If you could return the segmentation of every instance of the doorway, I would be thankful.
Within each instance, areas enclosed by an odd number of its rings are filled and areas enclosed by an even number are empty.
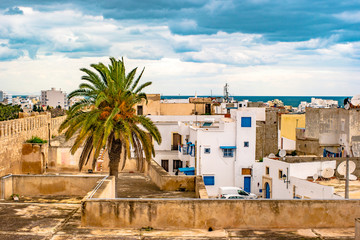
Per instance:
[[[244,179],[244,190],[249,193],[251,192],[251,177],[249,176],[245,176]]]
[[[270,199],[270,186],[268,182],[266,182],[265,185],[265,198]]]

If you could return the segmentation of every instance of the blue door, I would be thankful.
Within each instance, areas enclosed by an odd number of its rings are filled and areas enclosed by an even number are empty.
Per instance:
[[[251,191],[251,177],[244,177],[244,189],[245,191],[250,193]]]
[[[270,187],[268,183],[265,183],[265,191],[266,195],[265,193],[265,198],[269,199],[270,197]]]

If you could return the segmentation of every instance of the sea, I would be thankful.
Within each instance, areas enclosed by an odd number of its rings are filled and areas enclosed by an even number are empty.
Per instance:
[[[338,101],[339,106],[342,107],[344,106],[344,99],[350,97],[348,98],[352,98],[352,96],[231,96],[233,99],[239,101],[248,100],[251,102],[267,102],[275,99],[279,99],[280,100],[286,105],[294,107],[298,107],[301,102],[305,101],[309,103],[311,102],[311,98],[318,98],[326,100],[333,100]],[[193,96],[165,95],[160,97],[162,98],[160,99],[186,99],[190,97],[195,97]],[[221,96],[196,96],[199,97],[223,97]]]
[[[345,105],[343,103],[345,98],[350,97],[348,98],[352,98],[352,96],[229,96],[231,97],[235,100],[239,101],[248,100],[251,102],[267,102],[275,99],[279,99],[280,100],[286,105],[294,107],[298,107],[301,102],[305,101],[309,103],[311,102],[311,98],[318,98],[328,100],[334,100],[338,101],[339,106],[342,107]],[[162,98],[160,99],[188,99],[189,97],[193,97],[195,96],[185,95],[164,95],[160,97]],[[26,95],[13,95],[13,97],[20,97],[25,98],[28,96]],[[204,96],[197,96],[200,97],[224,97],[222,96],[208,96],[202,95]]]

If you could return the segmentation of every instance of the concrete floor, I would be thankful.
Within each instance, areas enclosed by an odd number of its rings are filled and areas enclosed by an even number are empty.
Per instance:
[[[118,190],[118,198],[195,198],[195,192],[168,191],[163,191],[158,187],[147,177],[143,174],[139,173],[119,173]]]
[[[46,240],[60,240],[71,239],[75,240],[126,239],[175,239],[179,240],[192,239],[251,239],[255,240],[264,239],[295,239],[354,239],[354,229],[311,229],[283,230],[279,229],[273,230],[245,230],[235,229],[221,230],[215,229],[211,231],[195,229],[191,230],[168,230],[170,231],[142,229],[112,229],[84,228],[80,227],[80,204],[28,203],[8,203],[0,202],[0,239],[5,240],[12,240],[16,239],[21,240]]]

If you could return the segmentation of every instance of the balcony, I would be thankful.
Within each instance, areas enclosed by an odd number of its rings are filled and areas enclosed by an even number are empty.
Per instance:
[[[179,145],[171,145],[171,149],[172,151],[177,150],[175,151],[179,150]]]
[[[190,143],[191,144],[186,144],[180,145],[179,151],[178,154],[179,159],[183,161],[189,161],[191,157],[195,157],[195,145]]]

